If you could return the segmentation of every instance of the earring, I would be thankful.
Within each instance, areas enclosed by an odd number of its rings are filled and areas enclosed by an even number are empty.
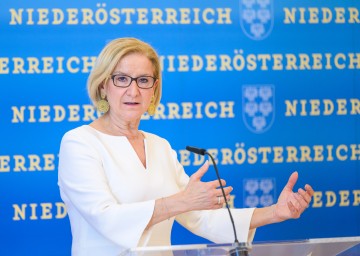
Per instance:
[[[151,99],[151,101],[147,111],[150,116],[153,116],[155,114],[156,110],[154,102],[154,94]]]
[[[106,96],[101,93],[101,101],[100,99],[97,103],[97,107],[98,111],[102,112],[103,113],[109,112],[108,111],[110,107],[108,102],[105,98]]]

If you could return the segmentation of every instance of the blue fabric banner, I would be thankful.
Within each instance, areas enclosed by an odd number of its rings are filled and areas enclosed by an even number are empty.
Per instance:
[[[63,134],[74,127],[89,123],[100,115],[92,107],[86,91],[86,80],[99,52],[109,40],[120,37],[136,37],[151,44],[161,57],[163,76],[163,94],[161,103],[155,116],[144,115],[140,128],[166,138],[177,152],[179,160],[189,175],[195,172],[206,159],[184,150],[188,144],[205,148],[216,158],[221,175],[234,189],[231,207],[261,207],[273,204],[293,171],[299,171],[299,179],[296,189],[310,183],[316,192],[309,208],[300,219],[259,228],[254,241],[283,240],[360,235],[360,1],[341,1],[300,0],[294,1],[264,0],[154,1],[69,1],[17,0],[2,2],[0,10],[0,83],[2,90],[0,94],[0,142],[0,199],[1,255],[70,255],[71,233],[65,206],[61,200],[57,183],[57,169],[59,145]],[[174,226],[172,240],[174,244],[209,243],[178,226]],[[213,167],[203,178],[209,180],[216,179]]]

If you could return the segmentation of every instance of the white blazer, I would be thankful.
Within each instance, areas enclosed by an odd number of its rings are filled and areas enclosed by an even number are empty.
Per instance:
[[[146,170],[131,145],[125,136],[113,136],[102,133],[87,125],[83,125],[66,133],[62,139],[59,156],[58,181],[61,197],[66,205],[71,226],[72,236],[72,255],[76,256],[107,255],[117,255],[130,248],[149,246],[170,246],[171,229],[175,218],[182,225],[194,233],[216,243],[230,243],[234,241],[232,226],[226,209],[203,211],[195,211],[180,215],[160,223],[145,231],[146,227],[152,216],[156,199],[174,194],[184,189],[189,179],[182,166],[177,159],[176,153],[166,140],[153,134],[143,132],[146,154]],[[249,230],[250,222],[254,209],[232,209],[240,242],[252,241],[255,230]]]

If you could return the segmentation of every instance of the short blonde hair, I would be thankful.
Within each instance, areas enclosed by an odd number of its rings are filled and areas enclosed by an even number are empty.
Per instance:
[[[101,99],[100,90],[100,86],[105,85],[121,59],[127,55],[133,53],[138,53],[147,57],[152,63],[154,70],[154,76],[159,80],[154,92],[154,103],[156,108],[160,102],[162,89],[161,69],[159,57],[153,47],[146,43],[136,38],[119,38],[113,40],[106,45],[100,53],[90,74],[87,81],[87,88],[89,96],[93,104],[96,106],[97,102]]]

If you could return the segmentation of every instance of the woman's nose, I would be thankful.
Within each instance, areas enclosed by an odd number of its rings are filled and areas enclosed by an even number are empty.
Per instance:
[[[135,80],[131,81],[131,82],[128,88],[127,87],[127,91],[128,95],[134,96],[134,95],[136,96],[139,92],[139,87],[137,86],[137,82],[138,81]]]

